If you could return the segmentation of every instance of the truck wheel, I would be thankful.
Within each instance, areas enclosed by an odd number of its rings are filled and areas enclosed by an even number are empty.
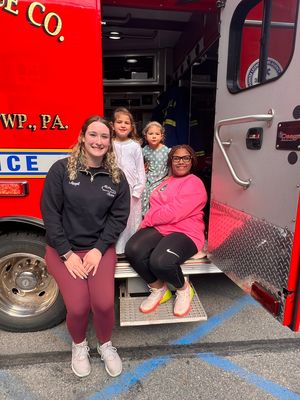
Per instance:
[[[30,232],[15,232],[0,236],[0,329],[16,332],[23,332],[36,331],[50,328],[62,322],[65,318],[65,307],[56,282],[48,272],[43,258],[44,254],[45,241],[43,235]]]

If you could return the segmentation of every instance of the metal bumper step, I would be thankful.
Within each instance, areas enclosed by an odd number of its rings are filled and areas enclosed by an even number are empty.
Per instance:
[[[170,323],[176,323],[202,321],[207,320],[207,315],[196,292],[195,293],[192,303],[192,309],[186,317],[177,317],[173,315],[173,311],[175,296],[167,302],[162,304],[153,312],[146,314],[139,311],[139,307],[141,303],[147,296],[139,297],[131,297],[125,295],[126,291],[125,285],[120,285],[120,326],[131,326],[148,325]]]
[[[219,273],[221,272],[214,264],[209,261],[207,257],[204,257],[199,259],[191,258],[181,265],[184,276],[185,275],[203,274],[208,273]],[[118,260],[115,271],[115,278],[128,278],[137,277],[138,275],[133,269],[130,265],[127,260]]]

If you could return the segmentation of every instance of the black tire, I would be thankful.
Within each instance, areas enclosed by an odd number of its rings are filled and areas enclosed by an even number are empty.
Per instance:
[[[44,260],[45,242],[43,235],[30,232],[14,232],[0,236],[0,329],[15,332],[26,332],[43,330],[53,327],[62,322],[65,318],[66,313],[64,304],[56,283],[50,274],[48,274]]]

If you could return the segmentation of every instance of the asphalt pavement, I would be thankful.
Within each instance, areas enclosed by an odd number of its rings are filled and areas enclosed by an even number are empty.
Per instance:
[[[113,334],[113,343],[117,348],[123,360],[123,372],[118,378],[112,378],[107,375],[96,351],[96,340],[91,323],[87,334],[91,351],[92,372],[87,378],[79,378],[74,375],[70,367],[70,351],[71,341],[64,323],[52,329],[40,332],[28,333],[15,333],[0,331],[0,400],[45,400],[52,399],[63,400],[130,399],[139,400],[220,399],[224,400],[255,399],[300,399],[300,368],[299,364],[300,346],[300,333],[295,333],[282,326],[252,299],[246,295],[223,274],[211,274],[191,278],[208,316],[208,321],[162,325],[127,327],[118,327],[118,307],[116,298],[116,327]]]

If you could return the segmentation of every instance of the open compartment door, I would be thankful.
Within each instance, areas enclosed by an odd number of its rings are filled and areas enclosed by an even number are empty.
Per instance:
[[[233,0],[227,2],[221,13],[221,35],[219,49],[219,64],[217,90],[215,134],[209,232],[209,251],[211,260],[244,290],[255,298],[282,323],[294,330],[299,329],[299,271],[300,221],[299,201],[300,167],[300,112],[299,91],[300,33],[298,17],[299,0]]]

